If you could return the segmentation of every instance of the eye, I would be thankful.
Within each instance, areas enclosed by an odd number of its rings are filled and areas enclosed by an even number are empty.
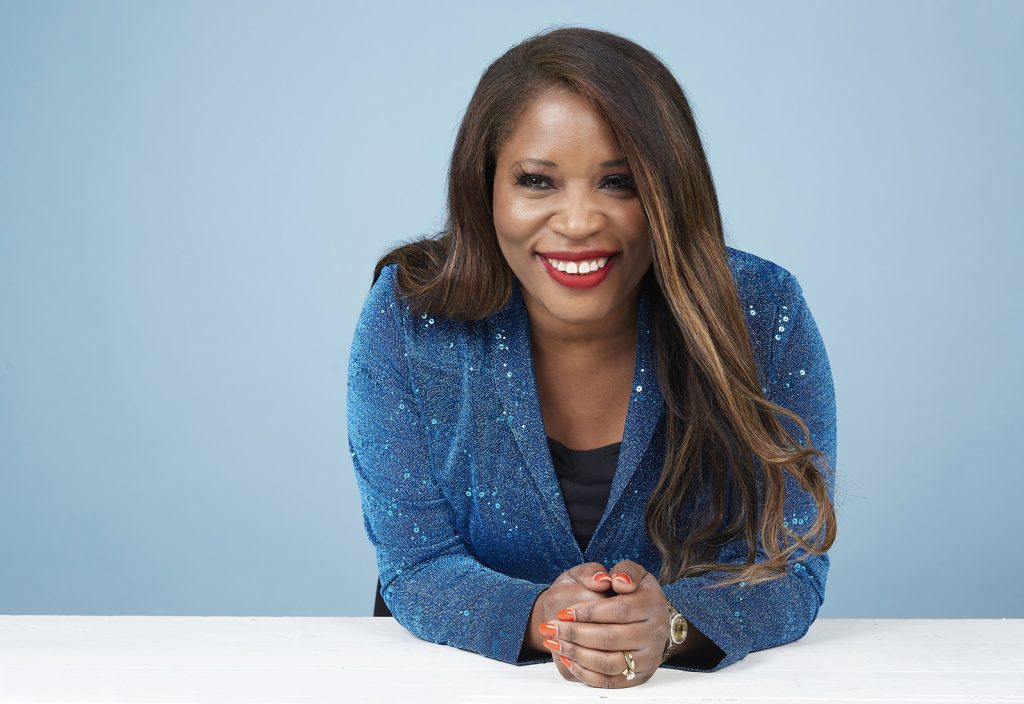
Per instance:
[[[548,181],[547,177],[537,173],[520,171],[516,170],[513,175],[516,180],[516,184],[523,187],[534,190],[544,190],[546,189],[534,187],[535,183]]]
[[[634,180],[631,176],[624,174],[615,174],[607,177],[606,182],[618,183],[620,186],[612,190],[635,190],[636,188]]]
[[[534,172],[528,172],[517,169],[513,171],[513,176],[517,185],[532,190],[548,190],[543,184],[550,184],[549,177],[540,173]],[[605,178],[605,184],[611,184],[611,190],[620,191],[628,190],[635,191],[636,189],[635,183],[631,175],[625,174],[613,174]]]

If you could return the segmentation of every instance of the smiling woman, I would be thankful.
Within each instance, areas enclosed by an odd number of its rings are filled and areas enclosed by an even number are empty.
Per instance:
[[[494,225],[499,246],[514,275],[523,283],[532,324],[535,320],[556,337],[560,321],[586,321],[590,340],[579,342],[591,350],[595,344],[608,344],[631,331],[622,316],[636,310],[640,281],[652,263],[647,222],[627,163],[609,126],[587,99],[571,91],[556,89],[539,94],[523,111],[509,138],[499,146],[493,189]],[[579,289],[595,289],[575,296],[571,291]]]
[[[601,688],[643,684],[661,667],[717,671],[749,654],[800,639],[812,624],[824,597],[829,549],[836,536],[833,496],[836,440],[834,387],[825,346],[795,276],[772,261],[726,246],[712,177],[686,96],[667,68],[650,52],[620,35],[572,26],[533,36],[502,55],[485,71],[465,113],[450,162],[447,227],[438,235],[399,245],[379,260],[353,336],[348,385],[349,448],[361,495],[366,532],[377,552],[381,596],[399,623],[416,636],[516,664],[552,661],[561,676]]]

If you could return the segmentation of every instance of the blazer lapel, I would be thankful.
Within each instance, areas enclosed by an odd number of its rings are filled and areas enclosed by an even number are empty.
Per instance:
[[[486,319],[487,347],[493,361],[490,365],[492,380],[502,405],[502,416],[508,424],[525,462],[526,467],[561,535],[555,537],[558,544],[563,545],[574,564],[585,561],[575,538],[550,454],[537,387],[530,337],[529,319],[518,280],[513,276],[512,294],[507,304],[498,312]],[[622,445],[607,504],[588,546],[588,551],[594,546],[615,504],[639,465],[663,411],[663,398],[657,383],[650,311],[649,291],[643,288],[638,305],[636,358]]]

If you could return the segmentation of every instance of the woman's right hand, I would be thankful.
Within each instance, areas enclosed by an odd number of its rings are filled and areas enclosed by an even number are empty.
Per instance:
[[[537,598],[532,609],[528,629],[528,641],[531,649],[538,653],[550,653],[559,671],[565,679],[575,681],[576,679],[560,660],[558,653],[544,646],[543,642],[546,637],[540,630],[541,624],[548,622],[558,622],[557,615],[560,610],[583,601],[607,598],[615,595],[610,576],[603,565],[597,562],[586,562],[571,568],[560,574]]]

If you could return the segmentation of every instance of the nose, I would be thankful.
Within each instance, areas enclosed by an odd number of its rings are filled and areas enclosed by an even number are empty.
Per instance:
[[[569,238],[584,238],[601,229],[604,223],[604,218],[600,211],[595,205],[589,193],[582,190],[572,194],[568,194],[564,201],[564,205],[551,220],[551,228],[557,233]]]

